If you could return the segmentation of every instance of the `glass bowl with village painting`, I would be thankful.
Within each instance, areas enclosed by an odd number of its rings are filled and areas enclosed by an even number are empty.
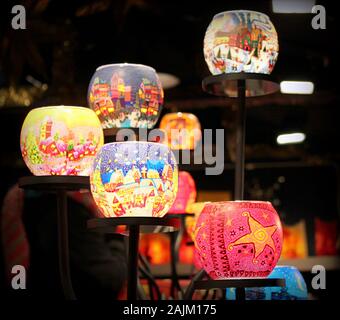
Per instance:
[[[112,64],[99,67],[94,74],[90,82],[88,90],[88,101],[89,105],[95,112],[99,118],[104,129],[111,128],[152,128],[156,124],[162,108],[164,96],[162,87],[158,76],[153,68],[144,65],[123,63],[119,64]]]
[[[203,209],[199,216],[195,225],[194,236],[194,240],[196,251],[202,266],[212,279],[244,278],[267,277],[274,268],[278,261],[282,250],[282,227],[279,216],[273,207],[270,202],[254,201],[226,201],[224,202],[213,202],[205,204]]]
[[[176,197],[178,186],[178,171],[175,157],[170,149],[165,144],[141,141],[128,141],[105,144],[99,152],[93,164],[94,169],[90,177],[92,195],[103,216],[108,217],[161,217],[165,215],[172,205]]]
[[[213,75],[242,72],[254,73],[271,74],[277,59],[279,50],[278,37],[274,26],[267,15],[259,12],[242,10],[236,11],[227,11],[216,14],[207,29],[204,40],[204,56],[210,71]]]
[[[29,112],[24,121],[21,132],[20,143],[22,156],[27,166],[34,175],[89,175],[92,168],[92,164],[97,152],[103,144],[103,131],[100,123],[94,112],[89,108],[69,106],[51,106],[33,109]]]

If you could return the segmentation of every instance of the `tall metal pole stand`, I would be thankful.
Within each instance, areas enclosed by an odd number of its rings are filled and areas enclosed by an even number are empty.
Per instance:
[[[57,197],[57,223],[58,245],[59,270],[62,288],[65,298],[68,300],[76,300],[76,296],[73,289],[71,278],[70,266],[69,245],[68,213],[67,202],[67,191],[74,191],[84,189],[89,189],[89,177],[81,176],[28,176],[19,178],[19,187],[25,189],[29,189],[55,193]]]
[[[128,290],[127,294],[128,300],[133,301],[137,301],[137,294],[138,272],[138,253],[139,241],[140,225],[130,225],[129,228],[128,247],[129,245],[128,258]]]
[[[245,94],[245,79],[240,79],[242,80],[237,80],[238,94],[238,100],[236,122],[236,151],[235,174],[234,197],[235,200],[243,200],[244,196],[244,185],[245,151],[245,143],[246,117]]]
[[[73,288],[71,280],[69,252],[69,238],[67,206],[67,195],[65,190],[57,190],[58,226],[58,245],[59,265],[59,269],[62,287],[66,300],[76,300],[76,297]]]

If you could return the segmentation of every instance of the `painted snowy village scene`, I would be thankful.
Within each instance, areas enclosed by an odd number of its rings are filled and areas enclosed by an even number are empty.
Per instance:
[[[35,112],[26,118],[21,134],[21,148],[23,159],[31,171],[35,175],[89,175],[91,170],[93,161],[98,150],[103,144],[103,134],[98,120],[90,109],[82,108],[77,109],[85,109],[85,111],[76,112],[70,117],[71,113],[60,110],[44,108],[32,110]]]
[[[97,70],[91,81],[88,94],[88,98],[89,104],[101,121],[103,128],[152,128],[157,121],[163,104],[163,91],[158,78],[155,72],[148,72],[150,75],[146,78],[147,71],[139,72],[135,70],[128,72],[129,65],[115,72],[110,69],[103,69]]]
[[[204,53],[205,59],[212,74],[233,73],[242,72],[270,74],[273,69],[278,56],[278,40],[275,28],[266,15],[259,13],[250,11],[236,12],[230,11],[216,15],[209,26],[206,33],[204,41]]]
[[[178,187],[178,172],[175,158],[171,151],[164,145],[139,142],[127,142],[123,143],[115,143],[104,145],[97,157],[94,163],[94,169],[91,179],[91,189],[95,202],[105,217],[122,216],[133,216],[160,217],[164,216],[172,205],[176,196]]]

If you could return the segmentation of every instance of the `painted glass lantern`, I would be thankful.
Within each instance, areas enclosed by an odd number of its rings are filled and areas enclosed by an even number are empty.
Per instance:
[[[188,235],[191,240],[194,240],[194,234],[196,222],[198,217],[202,211],[206,203],[211,203],[209,202],[197,202],[190,204],[187,209],[189,213],[194,214],[194,216],[187,216],[185,220],[185,225],[186,231]],[[194,247],[193,259],[193,263],[195,267],[197,270],[202,269],[202,267],[199,255],[197,251],[196,247]]]
[[[30,171],[35,175],[89,175],[92,168],[92,164],[97,152],[103,144],[103,131],[97,117],[93,111],[88,108],[69,106],[51,106],[33,109],[29,112],[24,121],[21,132],[20,143],[23,158]]]
[[[216,14],[207,29],[204,40],[204,55],[210,71],[214,75],[226,73],[244,72],[270,74],[273,69],[277,59],[279,50],[278,37],[274,26],[267,15],[259,12],[244,10],[238,10],[236,11],[227,11]]]
[[[308,294],[307,287],[303,277],[298,269],[292,266],[276,266],[268,278],[281,278],[285,279],[286,283],[285,287],[277,287],[255,288],[246,288],[246,300],[308,300]],[[226,296],[227,300],[235,300],[236,297],[235,288],[230,288],[226,290]]]
[[[264,277],[268,276],[275,266],[280,256],[282,245],[282,227],[278,214],[269,202],[253,201],[228,201],[224,202],[219,202],[209,203],[205,205],[196,223],[194,234],[194,242],[203,267],[212,279],[240,278],[257,277]]]
[[[191,204],[195,202],[197,193],[196,191],[196,187],[195,182],[192,176],[188,172],[184,171],[180,171],[178,177],[178,190],[176,198],[172,206],[169,211],[169,213],[175,214],[186,213],[188,208]]]
[[[165,130],[168,141],[168,144],[173,150],[188,149],[190,150],[195,148],[197,144],[201,139],[201,127],[200,123],[198,119],[194,114],[188,113],[176,112],[178,113],[169,113],[163,116],[162,120],[161,118],[160,129]]]
[[[101,122],[103,128],[151,128],[156,124],[163,105],[163,100],[164,96],[161,84],[155,70],[151,67],[137,64],[132,64],[122,63],[120,64],[112,64],[99,67],[94,74],[90,82],[88,90],[88,102],[90,107],[95,111]]]
[[[99,152],[94,162],[93,171],[90,177],[92,194],[97,205],[105,217],[137,216],[150,217],[161,217],[165,215],[173,204],[177,193],[178,185],[178,171],[175,157],[171,151],[166,145],[157,143],[140,141],[128,141],[105,144]]]
[[[194,239],[194,233],[196,222],[198,217],[202,211],[206,203],[211,203],[209,202],[195,202],[193,203],[188,205],[187,210],[188,213],[194,214],[194,216],[190,216],[186,217],[185,222],[186,231],[192,240]]]

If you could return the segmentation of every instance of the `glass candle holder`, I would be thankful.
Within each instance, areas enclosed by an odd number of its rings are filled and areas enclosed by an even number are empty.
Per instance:
[[[195,182],[192,176],[188,172],[184,171],[180,171],[179,173],[178,180],[178,190],[176,198],[172,206],[169,211],[169,213],[176,214],[184,213],[188,212],[187,209],[190,205],[194,203],[196,199],[196,195],[197,195]]]
[[[199,216],[203,209],[205,205],[206,204],[211,202],[197,202],[190,204],[187,208],[188,213],[191,213],[195,215],[186,217],[185,221],[185,225],[186,231],[190,239],[193,240],[195,239],[195,228],[198,216]],[[196,269],[198,270],[202,269],[202,267],[199,255],[197,251],[196,247],[194,247],[194,252],[193,263]]]
[[[285,279],[286,283],[285,287],[277,287],[255,288],[246,288],[246,300],[308,300],[308,293],[306,284],[304,279],[302,275],[298,269],[292,266],[276,266],[272,272],[268,277],[269,279],[273,278],[281,278]],[[228,288],[226,291],[226,296],[227,300],[236,300],[236,290],[233,288]]]
[[[175,157],[169,148],[163,144],[150,142],[138,141],[128,141],[105,144],[99,152],[94,162],[93,171],[90,177],[92,194],[97,205],[105,217],[119,217],[123,216],[140,217],[161,217],[165,215],[172,205],[176,197],[178,186],[178,171]]]
[[[154,69],[148,66],[137,64],[120,63],[105,65],[97,68],[90,82],[88,90],[88,104],[95,112],[99,118],[103,128],[151,128],[156,124],[163,105],[164,93],[159,78]]]
[[[271,74],[277,59],[279,50],[278,37],[274,26],[267,15],[259,12],[244,10],[236,10],[223,12],[216,14],[207,29],[204,40],[204,57],[211,73],[215,75],[226,73],[246,72],[254,73]]]
[[[34,109],[29,112],[24,121],[21,132],[20,140],[20,144],[22,156],[27,166],[33,174],[38,176],[47,175],[89,175],[92,168],[93,161],[98,151],[103,144],[103,131],[96,115],[91,109],[87,108],[71,106],[49,106]]]
[[[169,113],[163,116],[160,123],[160,129],[165,131],[168,142],[168,144],[172,150],[176,150],[187,149],[191,150],[196,148],[197,143],[201,140],[201,127],[200,123],[198,119],[195,115],[191,113],[186,113],[178,112],[176,113]]]
[[[206,204],[211,202],[195,202],[193,203],[188,205],[187,208],[187,212],[195,215],[186,217],[185,222],[185,227],[187,232],[189,236],[192,240],[194,239],[194,235],[195,227],[197,220],[198,217],[202,211],[205,205]]]
[[[195,246],[203,267],[212,279],[242,278],[257,277],[265,277],[269,275],[277,263],[281,253],[282,245],[282,227],[278,214],[269,202],[253,201],[228,201],[224,202],[214,202],[206,204],[198,218],[195,226],[194,237]]]

